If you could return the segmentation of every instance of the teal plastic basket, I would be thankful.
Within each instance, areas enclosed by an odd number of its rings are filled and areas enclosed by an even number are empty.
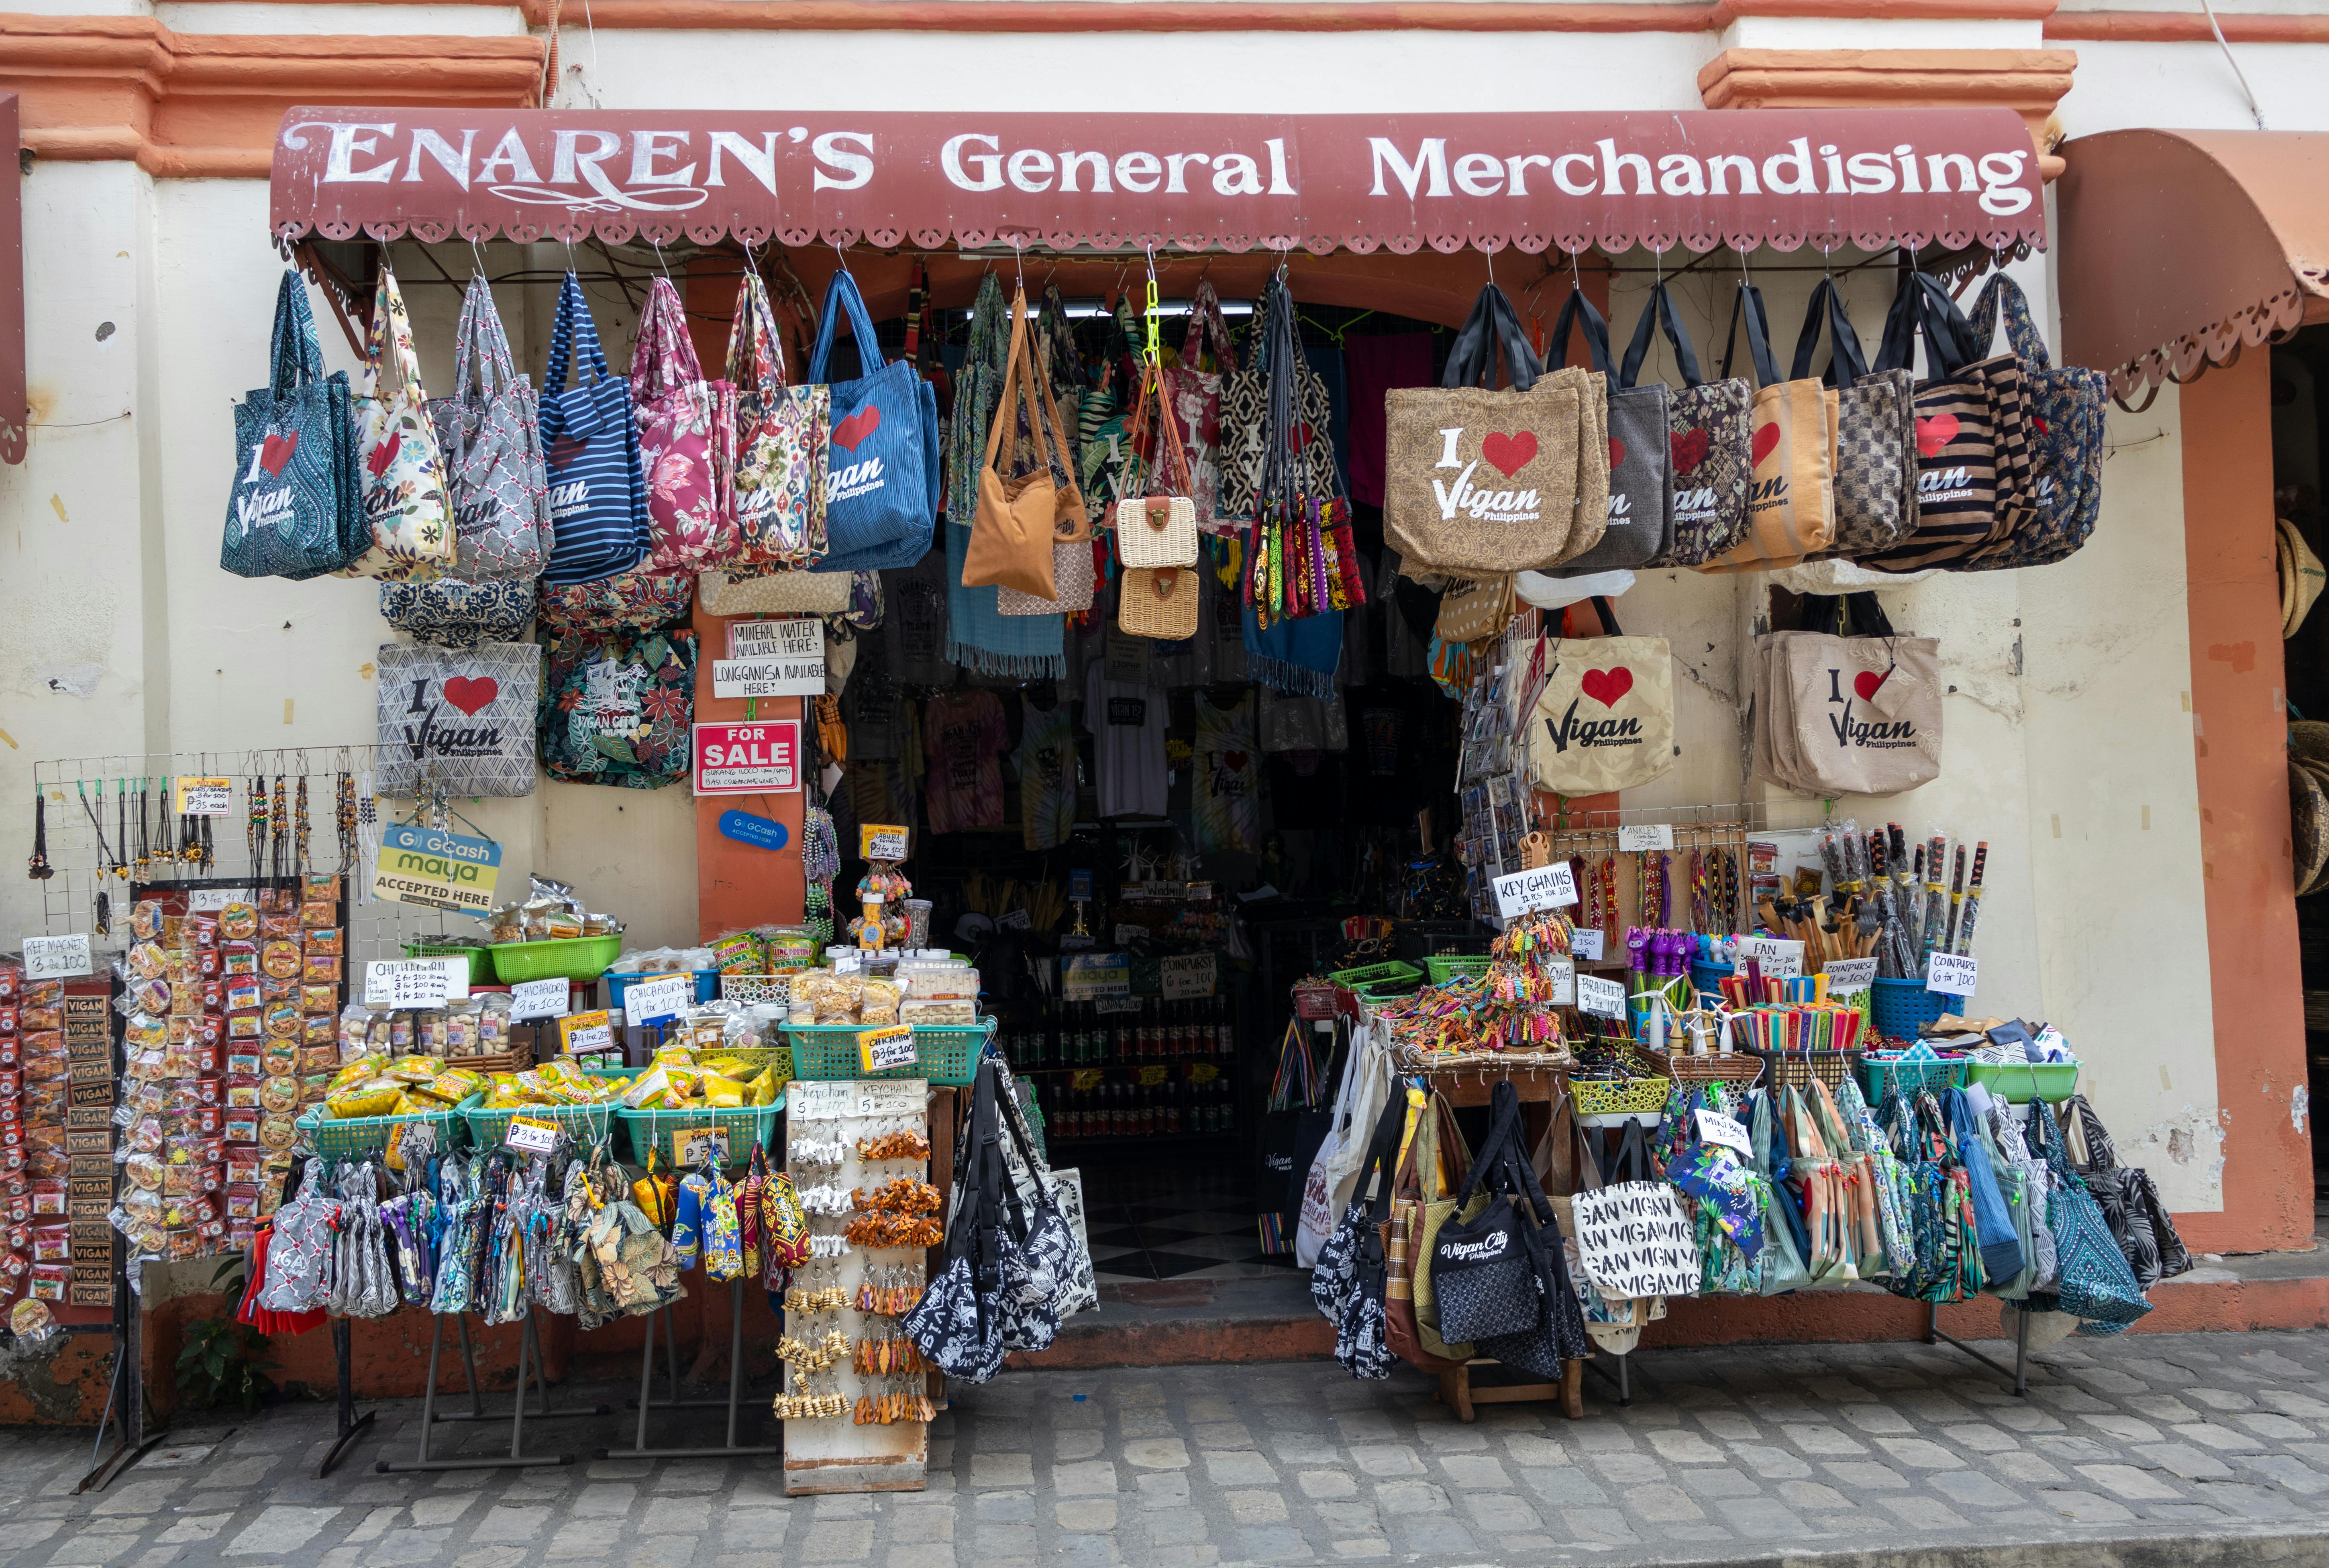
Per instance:
[[[669,1140],[674,1133],[709,1129],[727,1134],[731,1166],[743,1165],[756,1142],[769,1148],[772,1164],[781,1165],[783,1152],[776,1133],[778,1119],[785,1108],[785,1096],[779,1095],[770,1106],[731,1109],[619,1110],[617,1116],[627,1132],[633,1159],[643,1162],[658,1145],[665,1158],[675,1162],[676,1155]]]
[[[618,1124],[618,1113],[624,1109],[618,1101],[591,1106],[528,1106],[490,1110],[482,1108],[486,1093],[480,1091],[459,1109],[474,1144],[484,1148],[502,1145],[511,1120],[519,1116],[556,1123],[577,1145],[590,1146],[608,1138]],[[583,1068],[586,1076],[601,1079],[631,1078],[637,1074],[628,1068]]]
[[[914,1065],[872,1074],[877,1079],[923,1079],[933,1084],[961,1086],[973,1082],[984,1048],[996,1028],[996,1020],[988,1017],[970,1025],[917,1025],[911,1028],[918,1053]],[[787,1025],[783,1032],[793,1046],[795,1077],[811,1081],[859,1080],[868,1076],[862,1070],[857,1040],[865,1025]]]
[[[1969,1064],[1965,1059],[1879,1060],[1863,1054],[1859,1063],[1870,1104],[1878,1104],[1891,1089],[1898,1087],[1903,1094],[1911,1096],[1921,1091],[1938,1092],[1965,1086]]]
[[[464,1117],[467,1108],[483,1100],[481,1091],[450,1110],[430,1112],[346,1119],[327,1119],[324,1105],[311,1107],[294,1122],[303,1140],[316,1154],[329,1158],[354,1158],[384,1152],[399,1129],[420,1123],[435,1127],[439,1150],[461,1146],[467,1130]]]

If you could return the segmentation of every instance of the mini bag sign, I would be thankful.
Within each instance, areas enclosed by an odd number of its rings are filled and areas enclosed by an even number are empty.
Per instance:
[[[221,568],[238,576],[303,580],[339,571],[370,546],[357,473],[356,435],[348,376],[342,371],[325,376],[304,279],[296,269],[287,269],[279,286],[271,348],[272,369],[269,387],[250,392],[235,411],[237,462],[221,552]]]
[[[504,326],[482,269],[473,273],[465,295],[457,335],[455,383],[452,395],[427,405],[443,455],[456,532],[456,559],[448,576],[467,582],[537,577],[554,542],[536,395],[528,379],[516,372]]]
[[[1032,362],[1023,288],[1014,298],[1003,400],[989,432],[978,486],[978,504],[960,581],[966,588],[1001,584],[1039,599],[1055,600],[1053,543],[1082,534],[1087,524],[1082,500],[1071,477],[1062,487],[1054,478],[1051,452],[1064,453],[1058,414],[1044,377]],[[1017,475],[1019,411],[1023,399],[1027,405],[1033,465],[1026,475]],[[1047,417],[1052,439],[1046,440]]]
[[[1557,564],[1597,543],[1607,524],[1606,410],[1597,412],[1582,372],[1545,377],[1508,298],[1493,284],[1485,288],[1452,348],[1439,389],[1392,389],[1386,395],[1387,454],[1383,514],[1386,536],[1410,574],[1435,573],[1476,578]],[[1509,374],[1509,391],[1490,391],[1500,349]]]
[[[1654,566],[1699,567],[1721,557],[1746,536],[1748,496],[1752,463],[1749,424],[1753,391],[1742,378],[1702,382],[1697,354],[1682,327],[1664,283],[1655,284],[1622,362],[1612,399],[1633,386],[1647,355],[1655,329],[1663,326],[1685,385],[1668,388],[1668,466],[1671,498],[1672,543],[1666,553],[1648,563]]]
[[[372,534],[372,546],[344,575],[398,578],[432,574],[452,566],[456,559],[455,528],[438,440],[428,414],[410,322],[394,274],[383,267],[376,287],[363,388],[356,400],[364,514]],[[393,390],[383,386],[384,360],[392,360]]]
[[[1743,316],[1758,383],[1750,413],[1750,479],[1745,538],[1706,571],[1756,571],[1793,564],[1829,547],[1834,537],[1834,456],[1836,443],[1837,394],[1810,378],[1781,382],[1768,344],[1767,319],[1759,289],[1742,282],[1738,294],[1722,370],[1727,377],[1740,323]]]
[[[1599,541],[1580,553],[1570,556],[1552,575],[1571,576],[1643,566],[1671,554],[1674,528],[1670,478],[1669,400],[1665,386],[1618,387],[1612,382],[1608,400],[1608,495],[1605,532]],[[1574,286],[1557,319],[1548,353],[1554,357],[1565,355],[1572,323],[1581,323],[1593,368],[1607,380],[1612,373],[1607,324],[1581,289]]]

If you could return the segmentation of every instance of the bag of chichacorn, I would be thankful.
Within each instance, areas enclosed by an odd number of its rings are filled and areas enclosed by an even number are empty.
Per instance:
[[[1617,635],[1614,617],[1597,600],[1608,637],[1549,639],[1545,650],[1550,671],[1529,722],[1531,780],[1536,789],[1568,798],[1638,788],[1671,770],[1675,757],[1672,657],[1666,638]]]

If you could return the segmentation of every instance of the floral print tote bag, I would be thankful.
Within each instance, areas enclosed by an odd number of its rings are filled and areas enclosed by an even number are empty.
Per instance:
[[[345,571],[344,575],[395,579],[432,575],[453,566],[456,560],[455,527],[438,439],[428,411],[409,319],[394,274],[383,267],[376,288],[363,390],[355,399],[363,506],[372,534],[372,547]],[[393,387],[384,385],[384,361],[392,355]]]
[[[632,360],[630,384],[646,482],[653,569],[660,573],[693,571],[720,563],[735,555],[739,537],[730,505],[735,452],[735,389],[730,383],[706,381],[686,327],[684,309],[670,279],[659,276],[651,283]]]

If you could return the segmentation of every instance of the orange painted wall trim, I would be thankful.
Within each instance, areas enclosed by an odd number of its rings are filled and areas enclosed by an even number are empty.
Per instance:
[[[1711,5],[1588,0],[1577,5],[1537,0],[1171,0],[1164,4],[1136,5],[1118,0],[604,0],[591,8],[595,25],[616,28],[1016,33],[1360,32],[1404,30],[1562,33],[1719,32],[1743,15],[1904,19],[2043,19],[2054,13],[2056,0],[1717,0]],[[547,26],[550,0],[521,0],[530,25]]]
[[[2047,40],[2158,43],[2215,43],[2206,16],[2200,14],[2103,11],[2059,12],[2047,20],[2043,33]],[[2329,14],[2263,14],[2227,12],[2217,14],[2227,41],[2233,43],[2329,43]]]
[[[40,157],[73,161],[132,160],[156,176],[266,178],[275,131],[286,109],[303,102],[421,107],[519,107],[533,100],[544,45],[541,39],[369,35],[182,34],[148,17],[0,14],[0,89],[21,94],[24,142]]]
[[[2275,547],[2268,354],[2254,353],[2180,389],[2192,694],[2218,1101],[2224,1123],[2223,1212],[2177,1216],[2179,1227],[2193,1251],[2243,1252],[2306,1247],[2314,1231],[2310,1137],[2292,1118],[2292,1100],[2307,1083],[2287,775],[2287,711]]]
[[[2078,56],[2067,50],[1784,50],[1733,48],[1702,67],[1697,78],[1702,99],[1709,109],[1957,107],[2003,105],[2022,115],[2040,152],[2040,175],[2050,181],[2061,174],[2062,161],[2045,153],[2045,122],[2071,86]]]

